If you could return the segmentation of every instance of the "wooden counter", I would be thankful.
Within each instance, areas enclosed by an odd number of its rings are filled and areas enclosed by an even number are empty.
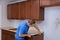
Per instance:
[[[13,30],[9,29],[2,29],[2,40],[15,40],[15,37],[14,37],[16,30],[11,29]],[[43,32],[41,35],[35,34],[37,35],[32,35],[32,37],[28,38],[30,37],[25,37],[25,40],[44,40],[44,37]]]

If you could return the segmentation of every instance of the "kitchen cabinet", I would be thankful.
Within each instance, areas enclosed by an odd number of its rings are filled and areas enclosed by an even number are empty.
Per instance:
[[[2,40],[8,40],[9,38],[9,36],[7,35],[9,35],[8,31],[6,31],[2,30]]]
[[[7,17],[9,19],[20,19],[18,20],[23,19],[31,19],[40,20],[44,20],[44,7],[46,7],[50,6],[48,7],[52,6],[56,6],[60,5],[60,0],[29,0],[25,1],[17,3],[12,4],[8,4],[8,8],[7,12],[8,10]]]
[[[19,15],[21,16],[18,16],[22,18],[20,19],[25,19],[25,14],[26,16],[24,9],[25,11],[25,3],[24,2],[22,3],[23,2],[19,3],[19,12],[20,10]]]
[[[18,3],[14,3],[16,4],[9,4],[7,10],[8,11],[7,15],[8,19],[19,19],[20,18],[19,15],[19,7]]]
[[[12,14],[11,12],[12,8],[11,10],[11,5],[8,5],[7,10],[7,17],[8,19],[12,19]]]
[[[46,7],[55,6],[59,6],[60,4],[60,0],[40,0],[40,6],[42,7]]]
[[[37,34],[30,37],[25,37],[25,40],[44,40],[44,39],[43,35],[44,37],[43,33],[40,35]]]
[[[41,8],[39,4],[40,4],[40,0],[27,0],[29,1],[20,2],[17,4],[10,5],[13,7],[11,8],[9,8],[11,6],[8,6],[8,14],[8,18],[15,19],[31,19],[40,20],[44,20],[44,8]],[[14,14],[14,15],[13,16],[13,14]]]
[[[32,2],[28,1],[24,3],[26,3],[26,12],[25,15],[26,13],[26,18],[29,19],[31,19],[31,3]]]
[[[20,15],[21,19],[26,19],[30,18],[30,3],[28,2],[21,2],[20,4],[19,2],[20,11]]]
[[[11,32],[7,30],[2,30],[2,40],[15,40],[14,34],[16,33],[12,32]]]
[[[6,35],[5,37],[6,33],[2,31],[2,40],[6,40]]]
[[[31,3],[31,19],[43,20],[44,20],[44,8],[41,8],[39,4],[40,2],[39,1],[41,0],[32,0]]]
[[[39,1],[40,0],[29,0],[25,2],[21,2],[20,5],[20,10],[21,18],[26,19],[31,19],[40,20],[44,20],[44,8],[40,8]]]
[[[2,29],[2,40],[15,40],[15,37],[14,37],[16,30],[15,29],[5,30],[7,29]],[[35,34],[37,35],[33,35],[30,37],[24,37],[25,40],[44,40],[44,34],[42,33],[41,35]],[[14,31],[15,31],[15,32],[14,33]]]

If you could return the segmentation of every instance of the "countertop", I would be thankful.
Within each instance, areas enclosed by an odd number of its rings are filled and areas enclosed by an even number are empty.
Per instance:
[[[10,28],[6,27],[5,28],[1,28],[2,30],[6,30],[12,32],[16,32],[17,28],[12,28],[14,27]],[[37,31],[33,29],[32,31],[31,29],[27,32],[30,34],[35,35],[39,33]]]
[[[13,29],[18,29],[16,28],[12,28],[14,27],[10,28],[6,27],[0,29],[9,31],[13,32],[16,32],[16,30],[10,30]]]

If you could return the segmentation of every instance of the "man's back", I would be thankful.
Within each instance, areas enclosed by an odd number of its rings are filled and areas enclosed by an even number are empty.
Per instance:
[[[25,20],[21,23],[22,24],[18,26],[15,36],[16,39],[22,39],[24,38],[18,35],[20,34],[27,34],[28,30],[29,30],[29,26],[28,26],[26,21],[28,20]]]

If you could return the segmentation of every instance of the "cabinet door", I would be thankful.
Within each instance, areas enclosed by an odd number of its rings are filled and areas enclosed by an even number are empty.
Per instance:
[[[10,31],[9,36],[10,36],[10,40],[15,40],[15,33]]]
[[[43,20],[44,19],[43,8],[40,8],[39,1],[40,0],[32,0],[31,3],[31,19],[33,19],[40,20],[38,19]]]
[[[8,40],[9,38],[7,31],[3,30],[2,31],[2,40]]]
[[[14,34],[16,33],[6,30],[2,30],[2,40],[15,40]]]
[[[19,19],[20,18],[19,15],[19,7],[18,3],[14,3],[16,4],[9,4],[8,7],[8,18],[11,19]]]
[[[10,39],[8,40],[15,40],[14,35],[11,35],[10,33]]]
[[[26,15],[24,16],[28,19],[32,18],[31,17],[31,3],[32,2],[28,1],[26,3],[26,7],[25,11],[26,9],[25,13]]]
[[[6,36],[2,31],[2,40],[6,40]]]
[[[18,3],[10,5],[13,6],[11,8],[12,10],[11,11],[13,20],[14,19],[19,19],[19,7]]]
[[[19,2],[19,10],[20,14],[19,12],[21,19],[25,19],[25,11],[24,11],[26,7],[25,6],[25,2],[21,2],[20,4]]]
[[[30,18],[31,9],[30,4],[30,2],[28,1],[24,2],[21,2],[20,5],[20,11],[21,19],[26,19]]]
[[[8,19],[12,19],[12,16],[11,9],[12,11],[11,6],[12,5],[8,5],[7,8],[7,17]]]

